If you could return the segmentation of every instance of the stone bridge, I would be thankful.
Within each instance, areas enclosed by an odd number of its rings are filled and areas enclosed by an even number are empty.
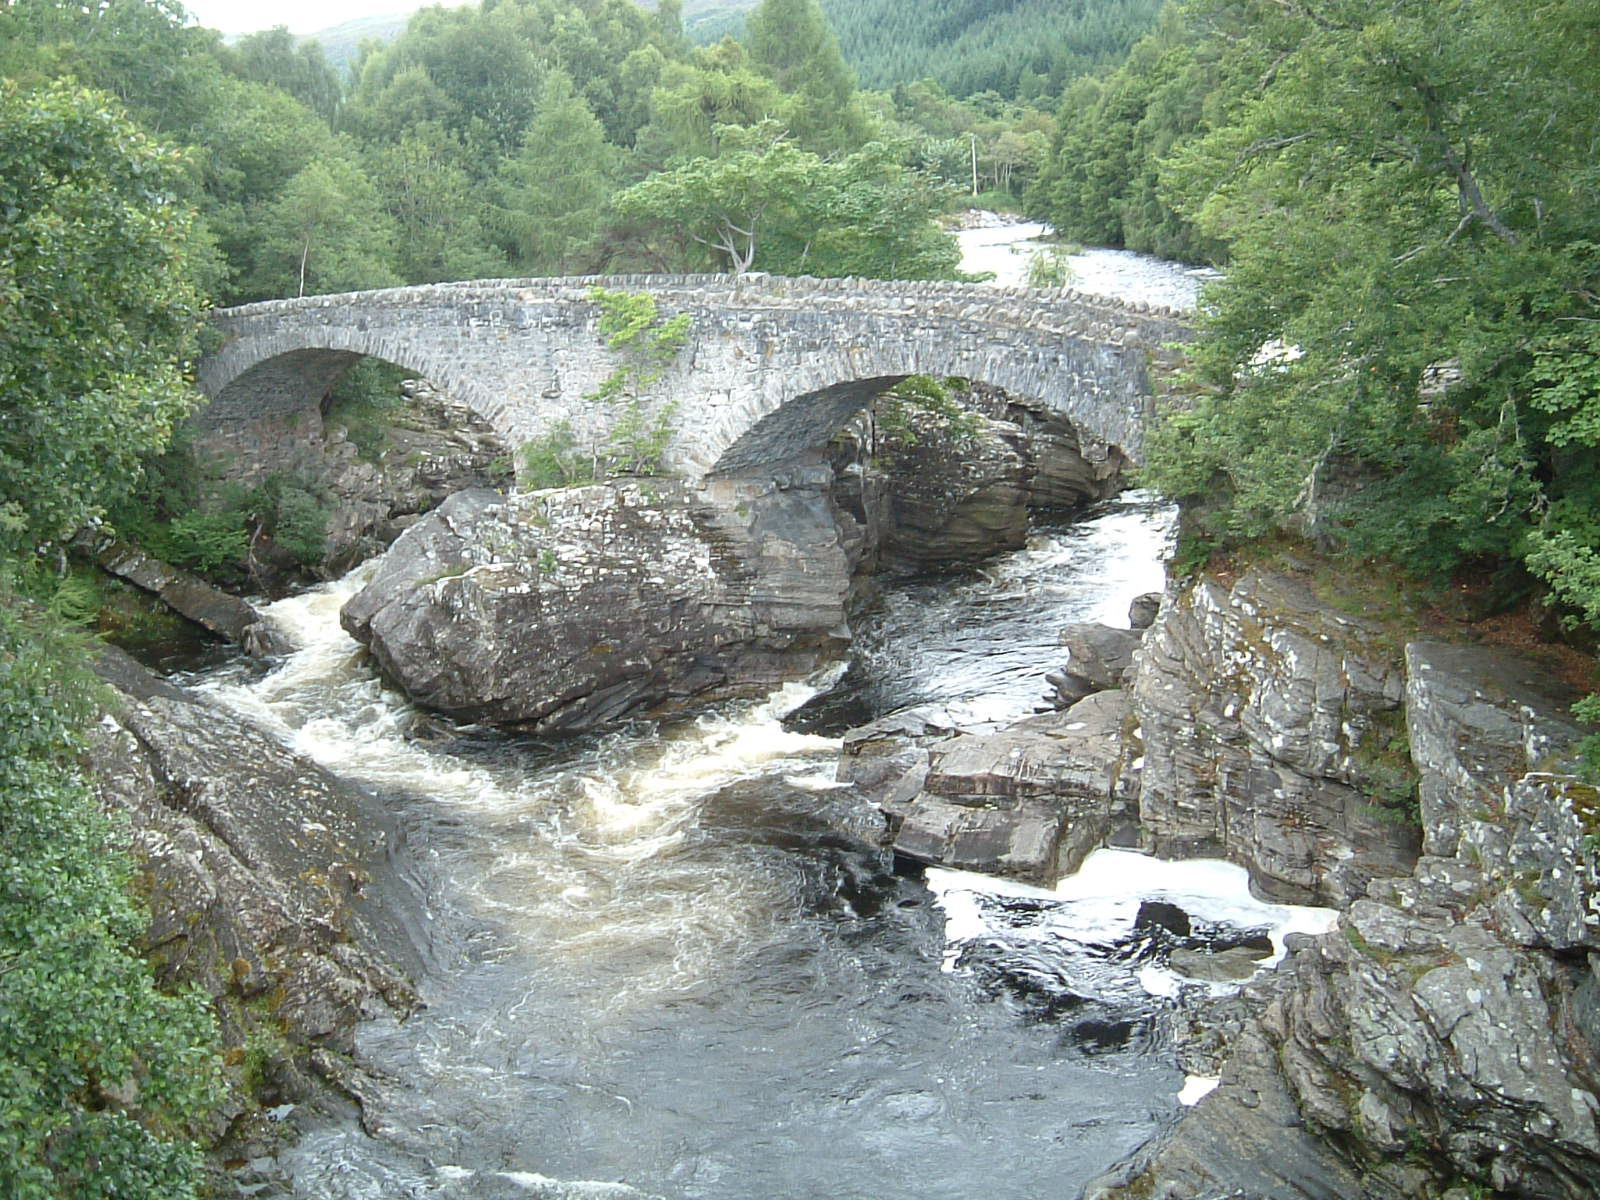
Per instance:
[[[215,312],[210,323],[223,342],[199,363],[198,384],[211,402],[197,419],[203,446],[242,453],[257,471],[288,464],[320,424],[317,407],[340,375],[362,356],[375,356],[427,378],[479,413],[514,447],[539,438],[560,421],[569,421],[583,444],[603,445],[626,405],[589,398],[618,362],[597,330],[601,307],[588,296],[592,287],[651,293],[664,317],[686,312],[692,320],[687,345],[664,375],[639,398],[652,417],[667,410],[674,435],[663,460],[669,471],[689,478],[748,473],[793,459],[826,441],[874,396],[908,375],[956,376],[990,384],[1033,406],[1063,415],[1083,433],[1140,460],[1143,426],[1153,410],[1151,368],[1174,361],[1173,344],[1190,336],[1183,314],[1064,291],[975,285],[725,276],[619,276],[464,282],[265,302]]]

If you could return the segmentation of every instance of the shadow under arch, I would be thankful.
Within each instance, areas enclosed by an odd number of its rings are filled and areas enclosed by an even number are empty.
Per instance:
[[[206,400],[189,419],[195,449],[208,459],[229,463],[227,475],[243,481],[297,468],[324,448],[324,406],[337,385],[360,361],[370,360],[391,366],[411,377],[425,379],[483,417],[475,386],[448,377],[455,372],[437,370],[425,355],[351,348],[311,346],[283,350],[247,363],[231,375],[226,372],[235,365],[221,356],[212,359],[199,382]]]

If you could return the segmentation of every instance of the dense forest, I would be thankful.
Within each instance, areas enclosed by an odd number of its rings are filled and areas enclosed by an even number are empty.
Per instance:
[[[1593,236],[1600,213],[1593,149],[1600,135],[1594,51],[1600,47],[1600,8],[1568,0],[1195,0],[1172,6],[1116,72],[1068,85],[1053,143],[1026,201],[1067,236],[1227,262],[1227,278],[1208,293],[1195,355],[1194,404],[1157,435],[1148,479],[1187,502],[1197,537],[1216,549],[1287,530],[1358,558],[1378,556],[1421,582],[1469,581],[1506,604],[1537,595],[1572,625],[1600,620],[1600,476],[1596,472],[1600,280]]]
[[[1028,100],[1057,96],[1071,79],[1120,63],[1131,45],[1153,22],[1164,0],[999,0],[823,0],[822,7],[837,34],[846,60],[866,87],[880,89],[928,78],[958,97],[989,91],[1009,98]],[[747,4],[686,10],[686,27],[694,40],[707,41],[742,30]]]
[[[12,0],[0,10],[0,844],[0,1189],[18,1197],[182,1197],[196,1194],[201,1132],[226,1078],[203,1000],[161,995],[131,947],[141,923],[115,826],[100,816],[78,760],[97,703],[73,621],[87,615],[65,547],[82,527],[164,517],[145,482],[195,401],[190,380],[207,305],[408,282],[550,273],[711,270],[952,278],[958,257],[936,219],[962,192],[1024,202],[1069,237],[1227,264],[1203,306],[1185,407],[1152,438],[1148,481],[1188,503],[1187,562],[1280,537],[1306,539],[1352,565],[1507,606],[1534,604],[1586,645],[1600,621],[1600,172],[1600,8],[1586,0],[1181,0],[1156,15],[1152,4],[831,5],[837,38],[815,0],[762,0],[737,39],[692,46],[673,0],[649,12],[625,0],[501,0],[419,12],[395,41],[367,46],[347,77],[280,29],[225,44],[170,0]],[[891,90],[861,91],[840,42],[868,81]]]

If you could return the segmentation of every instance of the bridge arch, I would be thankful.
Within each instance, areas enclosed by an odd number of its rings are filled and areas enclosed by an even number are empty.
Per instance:
[[[908,375],[957,376],[985,382],[1061,416],[1137,461],[1152,402],[1151,367],[1176,357],[1169,348],[1189,335],[1181,314],[1061,291],[956,284],[797,279],[750,276],[635,276],[469,282],[267,302],[213,314],[222,345],[202,359],[197,382],[212,401],[199,418],[203,443],[225,445],[232,428],[284,426],[284,446],[293,443],[294,414],[314,407],[342,373],[362,355],[374,356],[424,375],[473,409],[514,447],[540,437],[561,420],[596,441],[618,420],[615,406],[589,399],[615,365],[597,330],[599,307],[588,296],[592,287],[651,292],[664,314],[689,313],[692,327],[686,351],[642,399],[650,414],[670,413],[674,436],[665,460],[669,470],[688,477],[753,472],[822,445],[877,393]]]

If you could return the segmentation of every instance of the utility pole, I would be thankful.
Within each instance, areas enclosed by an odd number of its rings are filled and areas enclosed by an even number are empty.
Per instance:
[[[979,193],[979,183],[977,157],[976,132],[969,133],[971,152],[972,190],[972,194],[975,198]]]

